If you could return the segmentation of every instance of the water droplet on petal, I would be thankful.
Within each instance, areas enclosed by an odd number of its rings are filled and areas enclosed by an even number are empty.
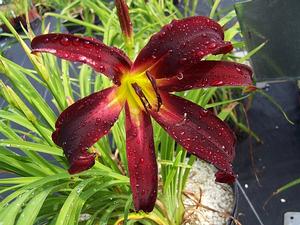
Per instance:
[[[87,48],[91,48],[92,47],[90,41],[86,40],[84,42],[84,46]]]
[[[185,75],[181,72],[179,72],[176,77],[177,77],[178,80],[182,80],[184,76]]]
[[[206,54],[202,51],[200,51],[196,54],[200,57],[202,57]]]
[[[70,43],[68,37],[63,37],[60,41],[61,44],[65,46],[68,46]]]
[[[100,65],[99,68],[100,72],[104,72],[105,68],[103,65]]]
[[[241,69],[237,66],[235,67],[237,72],[241,72]]]
[[[220,86],[224,84],[225,83],[221,80],[217,81],[212,82],[212,84],[210,85],[215,86]]]
[[[181,58],[180,61],[181,63],[185,63],[187,60],[187,58],[185,57]]]
[[[204,109],[201,111],[200,112],[201,117],[202,116],[206,116],[208,112],[208,110]]]
[[[210,43],[208,47],[209,48],[214,48],[218,45],[215,43]]]
[[[79,38],[75,38],[73,42],[72,41],[73,45],[78,46],[80,45],[80,39]]]

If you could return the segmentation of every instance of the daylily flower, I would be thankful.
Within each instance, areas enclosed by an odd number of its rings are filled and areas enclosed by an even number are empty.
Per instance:
[[[215,165],[219,170],[216,174],[216,181],[230,183],[234,182],[235,176],[233,172],[231,163],[235,154],[236,137],[229,127],[212,113],[189,101],[175,95],[172,92],[215,86],[236,86],[252,84],[252,72],[249,67],[234,62],[222,61],[209,61],[201,59],[209,54],[225,54],[231,51],[233,47],[230,42],[224,42],[224,34],[221,26],[212,20],[205,17],[197,16],[178,20],[174,20],[152,36],[148,43],[141,51],[133,62],[119,49],[107,46],[95,39],[76,36],[68,34],[48,34],[35,37],[31,44],[33,52],[48,52],[64,59],[86,63],[99,72],[112,79],[113,85],[109,88],[92,94],[76,102],[61,113],[56,123],[56,129],[52,137],[54,142],[63,149],[70,164],[69,172],[73,174],[89,169],[94,165],[95,155],[87,152],[88,148],[109,132],[123,108],[125,108],[126,122],[126,146],[129,174],[135,209],[148,212],[153,210],[157,194],[158,173],[153,140],[153,132],[150,115],[155,120],[181,145],[192,154]]]

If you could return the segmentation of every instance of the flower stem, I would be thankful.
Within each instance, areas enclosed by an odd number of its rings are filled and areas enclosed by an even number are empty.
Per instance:
[[[133,35],[129,37],[128,37],[124,35],[124,39],[125,43],[126,52],[130,59],[133,59],[134,55],[134,40]]]

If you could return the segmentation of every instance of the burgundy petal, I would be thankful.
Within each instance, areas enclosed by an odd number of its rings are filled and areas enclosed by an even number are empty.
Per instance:
[[[208,18],[199,16],[191,17],[180,20],[175,20],[161,29],[161,31],[152,36],[147,45],[141,50],[134,63],[132,69],[133,72],[141,72],[147,70],[157,78],[160,78],[174,76],[179,69],[198,62],[206,55],[211,54],[215,54],[226,53],[232,50],[232,46],[231,43],[223,41],[224,36],[222,28],[219,24]]]
[[[236,140],[234,134],[226,124],[215,116],[212,112],[208,111],[193,103],[177,96],[166,93],[161,93],[163,104],[159,112],[154,110],[150,111],[151,114],[158,123],[181,145],[189,152],[194,155],[213,164],[228,177],[234,178],[234,176],[231,163],[235,155],[235,146]],[[222,174],[218,173],[220,175],[216,181],[228,181],[230,182],[234,179],[221,179],[223,178]]]
[[[128,167],[129,171],[131,188],[133,195],[134,206],[136,211],[142,210],[146,212],[151,212],[155,204],[156,199],[157,195],[158,177],[157,165],[155,155],[153,137],[153,131],[150,118],[148,114],[141,110],[137,112],[131,107],[126,103],[125,107],[126,117],[126,142]]]
[[[252,84],[252,72],[251,68],[245,65],[233,62],[219,61],[201,61],[197,63],[188,67],[182,69],[178,71],[176,76],[168,78],[163,78],[156,81],[158,86],[161,90],[165,90],[170,92],[175,91],[182,91],[197,88],[209,87],[214,86],[246,86]]]
[[[116,97],[117,88],[113,87],[97,92],[78,101],[73,104],[61,113],[56,123],[56,129],[52,136],[53,141],[59,146],[63,148],[65,154],[70,164],[69,172],[72,174],[88,169],[94,165],[95,156],[87,152],[87,149],[93,145],[96,141],[109,132],[110,129],[118,118],[118,116],[123,106],[123,105]]]
[[[46,52],[51,53],[59,57],[67,60],[80,62],[85,63],[89,65],[94,68],[97,72],[101,72],[118,83],[121,75],[129,70],[131,66],[131,62],[129,58],[120,50],[116,48],[107,46],[100,41],[93,38],[83,37],[67,34],[47,34],[45,35],[41,35],[34,38],[31,43],[32,51],[35,52]]]

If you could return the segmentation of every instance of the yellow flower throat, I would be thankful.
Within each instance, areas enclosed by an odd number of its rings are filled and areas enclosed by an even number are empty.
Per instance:
[[[119,99],[126,100],[128,100],[127,101],[132,112],[137,111],[137,113],[141,110],[145,110],[145,109],[144,105],[133,86],[135,85],[138,86],[148,102],[147,104],[151,106],[149,107],[156,108],[158,105],[158,101],[156,93],[154,88],[151,82],[147,76],[145,72],[138,74],[124,74],[121,79],[121,84],[118,89],[118,93],[117,94]]]

